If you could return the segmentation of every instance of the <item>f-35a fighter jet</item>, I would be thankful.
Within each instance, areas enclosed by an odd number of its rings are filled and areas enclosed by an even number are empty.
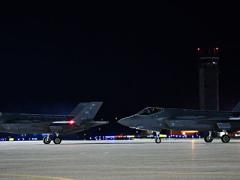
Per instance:
[[[233,110],[234,111],[226,112],[212,111],[198,110],[184,109],[170,108],[148,107],[137,113],[129,117],[123,118],[118,121],[121,124],[128,127],[143,130],[150,130],[156,132],[155,141],[156,143],[160,143],[161,139],[159,136],[161,130],[188,130],[207,131],[210,133],[204,137],[205,142],[209,143],[213,141],[214,138],[218,136],[219,132],[224,132],[221,137],[222,143],[228,143],[230,140],[229,132],[235,132],[240,130],[240,104],[239,102]]]
[[[109,123],[105,121],[94,121],[94,118],[102,105],[102,102],[91,102],[87,103],[79,103],[75,109],[68,115],[53,115],[39,114],[7,113],[0,113],[0,132],[19,134],[48,134],[43,140],[44,144],[49,144],[52,140],[56,144],[60,144],[62,140],[62,136],[66,135],[71,134],[77,133],[96,126],[97,126]]]

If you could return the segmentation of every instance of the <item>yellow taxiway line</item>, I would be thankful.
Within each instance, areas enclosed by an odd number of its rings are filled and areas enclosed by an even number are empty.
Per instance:
[[[25,174],[0,174],[0,178],[1,176],[12,177],[20,177],[24,178],[25,176],[25,178],[38,179],[53,180],[74,180],[71,178],[58,177],[46,176],[33,175]]]

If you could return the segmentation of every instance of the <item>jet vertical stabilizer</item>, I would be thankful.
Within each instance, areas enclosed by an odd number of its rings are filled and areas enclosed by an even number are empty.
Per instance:
[[[103,102],[90,102],[88,103],[79,103],[75,109],[69,114],[72,116],[74,116],[74,120],[78,123],[79,123],[85,120],[90,120],[94,119],[94,118],[96,115],[101,106],[102,106]]]

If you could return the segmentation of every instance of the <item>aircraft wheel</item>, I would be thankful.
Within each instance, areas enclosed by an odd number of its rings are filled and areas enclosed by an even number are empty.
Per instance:
[[[57,137],[53,140],[55,144],[60,144],[62,140],[60,137]]]
[[[159,144],[160,142],[161,144],[161,138],[155,138],[155,143]]]
[[[223,135],[221,138],[222,142],[224,143],[228,143],[230,141],[230,137],[227,135]]]
[[[46,144],[50,144],[51,143],[51,139],[48,137],[44,137],[43,139],[43,143]]]
[[[211,136],[206,136],[205,135],[204,140],[206,143],[211,143],[213,141],[213,137]]]

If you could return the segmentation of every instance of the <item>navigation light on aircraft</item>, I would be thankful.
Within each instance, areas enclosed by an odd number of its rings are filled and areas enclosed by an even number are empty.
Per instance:
[[[74,125],[76,122],[73,120],[69,120],[71,121],[68,121],[69,126],[70,125]]]

